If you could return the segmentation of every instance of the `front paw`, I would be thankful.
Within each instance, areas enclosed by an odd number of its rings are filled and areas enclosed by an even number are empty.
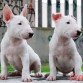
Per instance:
[[[83,74],[81,75],[75,75],[75,80],[82,81],[83,81]]]
[[[7,80],[7,76],[5,75],[0,74],[0,80]]]
[[[38,72],[34,75],[39,78],[43,76],[42,75],[40,72]]]
[[[25,82],[32,82],[32,78],[30,76],[27,76],[23,78],[22,76],[22,81]]]
[[[71,76],[70,75],[69,80],[72,80],[83,81],[83,73],[82,75],[77,75]]]
[[[56,76],[49,75],[47,78],[48,81],[52,81],[56,80]]]
[[[69,76],[68,79],[70,80],[74,80],[75,78],[75,73],[72,72]]]

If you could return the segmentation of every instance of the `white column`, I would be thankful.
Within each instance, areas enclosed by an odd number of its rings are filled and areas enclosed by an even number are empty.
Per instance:
[[[73,0],[69,0],[69,15],[73,15]]]
[[[38,27],[38,0],[35,0],[35,27]]]
[[[81,25],[81,0],[77,0],[77,22],[79,27],[83,27]]]
[[[60,0],[60,13],[64,15],[65,13],[65,0]]]
[[[51,0],[52,6],[52,8],[51,13],[54,14],[56,13],[56,0]],[[52,28],[56,27],[55,26],[55,22],[53,21],[53,17],[51,23],[52,21],[51,25],[52,23]],[[51,17],[52,17],[52,16],[51,15]]]
[[[42,0],[42,27],[47,28],[47,0]]]

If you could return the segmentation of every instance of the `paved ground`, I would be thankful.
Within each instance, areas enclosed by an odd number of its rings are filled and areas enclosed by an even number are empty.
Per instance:
[[[51,81],[46,81],[45,78],[33,78],[33,82],[31,83],[83,83],[83,81],[78,81],[72,80],[68,80],[68,77],[63,77],[59,75],[58,74],[57,79],[58,80],[54,81],[49,82]],[[21,81],[21,77],[9,77],[8,80],[0,80],[0,83],[24,83],[22,82]],[[25,83],[26,83],[26,82],[25,81]]]
[[[78,81],[70,80],[72,81],[68,80],[58,80],[51,82],[44,80],[33,80],[33,82],[31,83],[83,83],[83,81]],[[2,81],[4,80],[0,80],[0,83],[24,83],[22,82],[21,82],[21,78],[19,77],[14,77],[10,78],[7,80]]]

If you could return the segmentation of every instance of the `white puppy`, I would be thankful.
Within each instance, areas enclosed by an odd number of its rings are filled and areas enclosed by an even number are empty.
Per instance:
[[[72,16],[62,16],[62,14],[53,14],[53,18],[55,22],[56,27],[55,28],[54,33],[51,40],[49,44],[49,60],[50,70],[50,74],[47,78],[47,80],[52,81],[56,79],[57,70],[63,73],[68,73],[74,70],[75,72],[74,79],[79,80],[83,80],[83,76],[81,68],[82,64],[82,60],[81,57],[78,52],[74,41],[73,42],[73,38],[75,38],[79,36],[80,36],[81,32],[81,28],[78,26],[76,21],[74,17]]]
[[[17,71],[17,73],[19,72],[21,73],[22,71],[22,81],[27,82],[33,81],[32,80],[30,76],[30,71],[33,70],[34,70],[37,76],[41,75],[40,72],[41,66],[41,62],[39,57],[27,43],[26,39],[28,39],[32,37],[33,36],[33,32],[30,26],[29,22],[26,18],[27,9],[27,5],[25,5],[20,15],[13,15],[13,14],[8,5],[6,5],[3,10],[3,18],[7,26],[7,30],[1,42],[1,72],[0,79],[4,80],[7,79],[8,70],[7,69],[7,63],[8,63],[14,66],[14,67]]]

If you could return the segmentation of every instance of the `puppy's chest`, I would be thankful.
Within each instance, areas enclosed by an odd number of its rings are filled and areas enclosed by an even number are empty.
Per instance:
[[[23,53],[23,48],[19,45],[9,45],[6,50],[6,55],[12,55],[10,56],[14,55],[18,55]]]
[[[62,72],[66,73],[71,71],[74,67],[74,59],[73,61],[74,57],[74,49],[69,46],[65,46],[61,45],[57,47],[55,51],[54,60],[57,68]]]
[[[74,50],[71,46],[70,48],[70,45],[57,45],[56,48],[55,52],[55,56],[58,58],[65,59],[63,58],[69,59],[73,58],[74,54]]]

